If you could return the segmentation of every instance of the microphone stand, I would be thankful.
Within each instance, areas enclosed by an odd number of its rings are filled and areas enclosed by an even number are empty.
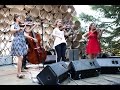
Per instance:
[[[74,46],[73,39],[73,33],[74,35],[73,27],[71,31],[72,31],[72,42],[71,40],[72,45],[71,49],[73,50],[73,54],[72,52],[73,56],[72,54],[73,58],[73,62],[74,60],[74,48],[73,44]]]
[[[44,44],[43,43],[43,20],[41,20],[41,24],[42,30],[42,48]],[[43,67],[44,69],[44,60],[42,60]]]
[[[72,37],[71,44],[72,44],[70,49],[73,50],[72,53],[72,57],[73,55],[72,60],[74,61],[74,44],[73,39],[74,41],[73,35],[74,33],[73,28],[69,28],[72,29],[70,31],[70,35],[72,35]],[[71,55],[70,54],[70,56],[71,56]]]

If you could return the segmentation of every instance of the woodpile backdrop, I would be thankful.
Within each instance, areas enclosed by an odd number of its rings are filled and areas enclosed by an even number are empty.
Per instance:
[[[9,31],[10,30],[10,26],[13,22],[13,18],[14,14],[19,14],[22,18],[23,21],[28,15],[32,16],[33,21],[38,23],[42,23],[39,21],[42,19],[44,19],[45,22],[43,24],[43,42],[44,42],[43,44],[45,49],[47,50],[51,49],[53,45],[53,41],[54,41],[52,37],[51,36],[52,30],[53,32],[53,28],[52,26],[55,20],[58,19],[62,19],[66,20],[71,18],[73,13],[75,12],[75,7],[74,9],[73,5],[0,5],[0,54],[1,56],[8,55],[9,55],[11,44],[11,40],[12,42],[13,37]],[[79,38],[79,33],[77,37],[76,35],[74,38],[74,42],[77,44],[73,47],[75,47],[79,48],[80,47],[79,42],[77,39]],[[42,34],[42,30],[41,26],[34,28],[34,32],[36,32],[40,34]],[[68,44],[67,47],[69,48],[71,45],[70,38],[67,39]],[[71,12],[67,12],[68,8],[71,8]]]

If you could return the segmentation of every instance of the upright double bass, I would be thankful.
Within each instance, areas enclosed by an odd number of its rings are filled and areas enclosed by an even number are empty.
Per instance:
[[[36,42],[32,39],[26,38],[26,40],[28,44],[28,49],[27,58],[28,62],[32,63],[33,64],[37,64],[44,63],[44,61],[45,61],[47,56],[47,52],[45,50],[40,44],[42,40],[40,34],[36,33],[32,30],[29,34],[31,36],[36,39],[37,39],[37,42]]]

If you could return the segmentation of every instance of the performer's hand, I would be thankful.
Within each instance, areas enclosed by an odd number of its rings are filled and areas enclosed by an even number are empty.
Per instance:
[[[61,28],[66,29],[67,26],[65,25]]]
[[[36,42],[38,42],[38,40],[34,38],[32,39]]]

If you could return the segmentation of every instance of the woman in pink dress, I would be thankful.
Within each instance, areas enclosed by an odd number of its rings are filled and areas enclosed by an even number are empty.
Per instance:
[[[100,42],[99,40],[102,34],[103,30],[97,29],[96,30],[96,26],[95,23],[91,23],[89,27],[89,32],[86,32],[83,36],[83,37],[87,37],[88,41],[87,39],[86,50],[85,51],[88,56],[89,59],[95,59],[96,58],[98,54],[100,54],[101,51]]]

